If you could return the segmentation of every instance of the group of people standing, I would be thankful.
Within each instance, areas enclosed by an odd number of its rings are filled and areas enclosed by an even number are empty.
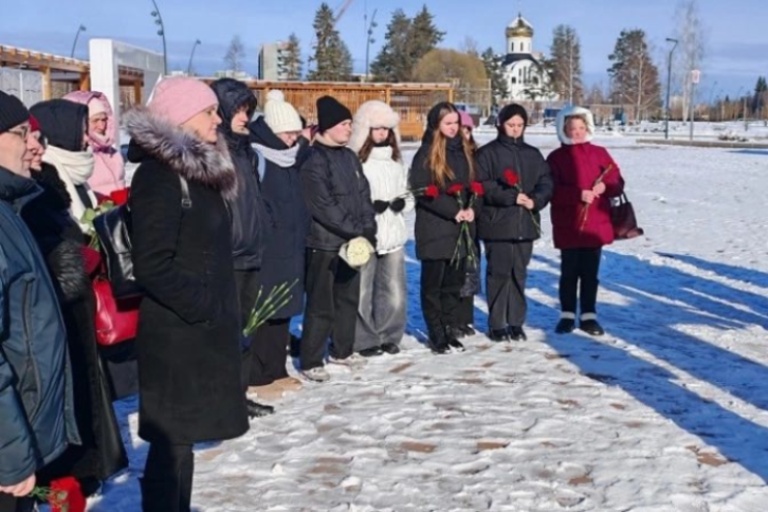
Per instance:
[[[609,200],[622,192],[623,180],[607,151],[589,142],[594,129],[590,112],[576,107],[560,112],[557,130],[563,145],[547,158],[523,140],[528,115],[521,105],[504,106],[497,118],[498,138],[479,149],[472,136],[472,119],[449,102],[431,108],[421,145],[408,169],[403,159],[397,115],[384,101],[367,101],[354,113],[330,95],[317,99],[317,125],[309,126],[280,91],[270,91],[258,117],[256,98],[243,82],[223,78],[209,85],[189,77],[168,77],[157,84],[148,104],[125,113],[125,128],[131,138],[127,158],[138,167],[129,186],[133,275],[143,291],[136,342],[139,378],[139,436],[150,443],[142,481],[142,511],[190,511],[195,442],[235,438],[248,430],[249,418],[272,413],[274,408],[249,399],[300,389],[303,383],[286,372],[291,318],[304,313],[297,365],[307,381],[329,381],[326,362],[361,369],[369,357],[399,353],[408,315],[404,249],[410,234],[405,216],[415,208],[415,249],[421,264],[420,296],[431,351],[440,354],[464,348],[459,338],[474,333],[473,296],[479,291],[480,241],[487,257],[488,335],[494,341],[524,340],[526,275],[535,240],[541,236],[540,213],[550,202],[555,244],[562,252],[560,333],[573,331],[580,294],[579,328],[591,334],[602,334],[595,307],[601,246],[611,242]],[[82,213],[126,186],[109,104],[100,93],[84,92],[34,106],[31,113],[15,98],[0,92],[0,278],[2,282],[0,342],[0,512],[22,511],[37,475],[74,475],[81,484],[103,480],[126,465],[125,453],[103,382],[101,364],[94,336],[94,300],[88,279],[94,270],[87,256],[88,232]],[[288,297],[254,333],[243,330],[270,290],[288,286]],[[359,263],[351,256],[354,247],[364,247],[367,262]]]

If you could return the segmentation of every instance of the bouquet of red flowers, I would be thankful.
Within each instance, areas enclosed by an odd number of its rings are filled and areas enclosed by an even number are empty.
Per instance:
[[[514,170],[510,169],[505,169],[502,174],[504,183],[508,186],[518,191],[518,193],[523,193],[519,183],[520,182],[518,174]],[[541,234],[541,229],[532,210],[528,210],[531,216],[531,219],[536,229],[538,234]]]
[[[461,248],[463,245],[466,249],[466,257],[470,264],[474,266],[477,262],[477,256],[474,242],[472,239],[468,222],[464,221],[460,225],[460,233],[452,259],[451,263],[458,266],[460,260]],[[478,197],[484,196],[484,189],[482,183],[475,181],[469,185],[470,196],[467,208],[472,208],[476,202]],[[458,183],[454,183],[448,188],[446,193],[456,197],[460,209],[465,209],[464,202],[463,193],[466,187]]]
[[[403,197],[410,195],[414,197],[426,197],[432,199],[439,197],[439,188],[435,185],[428,185],[428,186],[416,189],[410,190]]]

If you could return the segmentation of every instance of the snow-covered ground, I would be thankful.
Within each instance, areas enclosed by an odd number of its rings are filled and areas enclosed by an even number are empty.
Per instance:
[[[411,240],[408,246],[409,325],[403,354],[375,358],[363,372],[332,368],[332,382],[307,385],[276,403],[277,414],[253,421],[250,433],[237,440],[197,447],[193,504],[200,512],[305,511],[502,511],[765,512],[768,508],[768,283],[765,194],[768,177],[768,151],[639,146],[631,136],[605,136],[596,142],[609,146],[628,183],[627,191],[647,236],[607,247],[602,263],[599,314],[609,334],[600,338],[552,333],[557,317],[558,252],[553,249],[547,219],[530,268],[528,342],[493,344],[481,333],[467,340],[467,352],[435,357],[416,340],[423,338],[424,325],[419,308],[419,266]],[[137,478],[141,473],[148,446],[136,436],[136,400],[118,403],[119,416],[130,452],[131,468],[106,485],[103,497],[91,500],[89,511],[132,512],[141,510]],[[532,135],[528,140],[547,153],[557,145],[553,135]],[[476,297],[476,326],[486,328],[487,306],[483,296]]]

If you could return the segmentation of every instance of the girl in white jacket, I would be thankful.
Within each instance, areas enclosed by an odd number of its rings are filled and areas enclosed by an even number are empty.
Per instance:
[[[414,209],[414,200],[408,190],[407,171],[402,162],[399,144],[400,138],[398,129],[399,117],[385,102],[374,100],[362,104],[354,116],[352,136],[348,146],[357,153],[363,165],[364,173],[370,185],[371,197],[376,213],[377,231],[376,255],[361,269],[361,285],[355,343],[355,351],[366,357],[380,355],[385,352],[392,354],[400,352],[399,345],[404,333],[406,324],[406,289],[404,248],[408,235],[404,214]]]

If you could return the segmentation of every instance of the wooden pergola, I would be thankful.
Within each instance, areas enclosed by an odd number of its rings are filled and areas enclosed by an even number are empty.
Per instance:
[[[52,54],[19,48],[11,46],[0,45],[0,67],[17,68],[41,72],[42,78],[42,94],[44,100],[50,99],[54,96],[53,89],[53,82],[62,82],[70,84],[70,90],[90,90],[90,65],[88,61],[60,56]],[[120,66],[119,71],[120,87],[132,87],[135,98],[140,101],[144,77],[142,70]]]
[[[426,122],[427,113],[434,104],[440,101],[454,101],[454,89],[450,83],[370,83],[348,82],[316,82],[272,81],[251,80],[245,82],[254,92],[261,107],[265,104],[267,92],[277,88],[284,93],[286,101],[292,104],[303,117],[310,123],[316,122],[315,101],[323,95],[331,95],[345,105],[354,113],[362,103],[371,100],[381,100],[390,105],[401,117],[400,129],[403,140],[417,140],[421,138]],[[216,79],[210,78],[203,78],[207,83]]]

